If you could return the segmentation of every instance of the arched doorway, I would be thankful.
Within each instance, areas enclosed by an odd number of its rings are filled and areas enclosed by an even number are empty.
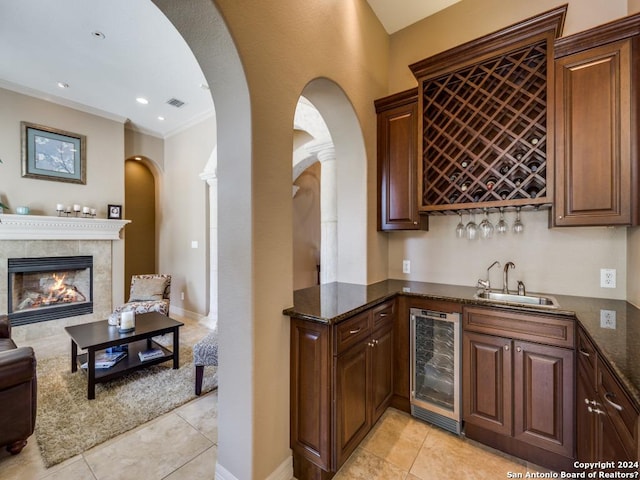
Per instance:
[[[325,263],[325,278],[327,282],[334,281],[367,284],[367,249],[361,246],[366,245],[367,205],[366,177],[362,173],[366,168],[366,155],[361,128],[354,110],[347,96],[339,85],[327,78],[317,78],[308,83],[303,90],[301,96],[307,99],[317,110],[326,125],[329,134],[311,150],[321,163],[322,175],[321,190],[324,197],[321,211],[322,243],[321,263]]]
[[[125,268],[124,299],[128,298],[131,276],[137,274],[156,273],[157,264],[156,241],[156,184],[154,174],[148,167],[142,157],[134,157],[125,160],[125,217],[133,222],[126,228],[125,239]]]

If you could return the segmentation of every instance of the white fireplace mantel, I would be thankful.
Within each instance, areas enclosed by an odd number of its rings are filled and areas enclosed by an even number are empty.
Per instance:
[[[0,214],[0,240],[120,240],[120,230],[131,220],[98,219],[94,218],[46,216],[7,214]]]

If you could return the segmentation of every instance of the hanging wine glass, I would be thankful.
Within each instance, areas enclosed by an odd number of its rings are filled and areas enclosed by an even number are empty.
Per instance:
[[[475,213],[473,212],[472,211],[470,220],[467,224],[465,228],[467,239],[471,240],[475,240],[477,238],[478,228],[477,224],[475,222]]]
[[[496,230],[498,234],[502,235],[507,233],[509,228],[508,223],[505,221],[504,216],[504,209],[500,207],[500,218],[496,225]]]
[[[488,216],[488,211],[485,207],[484,212],[484,217],[479,226],[480,233],[481,239],[488,239],[492,238],[494,230],[493,224],[489,221]]]
[[[513,230],[515,234],[519,234],[523,232],[524,228],[524,224],[521,222],[520,217],[520,207],[516,207],[516,219],[513,226]]]
[[[459,222],[456,227],[456,238],[464,238],[465,234],[465,226],[462,220],[462,213],[458,211],[458,214],[460,218]]]

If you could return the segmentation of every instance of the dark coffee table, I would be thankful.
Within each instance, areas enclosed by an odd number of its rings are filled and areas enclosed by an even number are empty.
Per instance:
[[[65,327],[65,329],[71,338],[71,371],[75,373],[80,365],[87,361],[88,386],[87,397],[90,400],[95,398],[95,384],[112,380],[132,371],[168,361],[173,359],[173,369],[179,369],[179,328],[185,324],[169,317],[155,312],[141,314],[137,314],[135,320],[135,330],[128,333],[120,333],[118,327],[109,325],[107,320]],[[96,352],[108,348],[128,344],[128,354],[112,367],[104,369],[95,369],[95,358]],[[169,350],[151,339],[152,337],[173,332],[173,351]],[[160,348],[165,355],[145,361],[140,360],[138,353],[151,348]],[[87,350],[86,354],[78,355],[78,348]]]

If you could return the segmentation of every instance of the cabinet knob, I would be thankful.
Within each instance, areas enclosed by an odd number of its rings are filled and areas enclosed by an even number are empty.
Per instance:
[[[359,333],[361,331],[361,327],[360,327],[356,329],[354,329],[349,331],[349,335],[350,333],[351,335]]]
[[[556,218],[561,219],[564,217],[561,215],[560,215]]]
[[[521,352],[522,351],[521,347],[517,347],[516,350],[517,352]]]
[[[582,349],[579,349],[579,353],[586,357],[590,357],[590,353],[589,353],[586,351]]]
[[[605,412],[597,408],[593,408],[589,406],[587,409],[590,413],[594,413],[600,415],[604,414]]]
[[[505,345],[504,348],[505,351],[508,351],[510,347],[508,346],[510,345]]]
[[[599,405],[597,401],[595,400],[590,400],[587,398],[585,398],[584,401],[586,405],[590,405],[594,406],[594,407]]]

